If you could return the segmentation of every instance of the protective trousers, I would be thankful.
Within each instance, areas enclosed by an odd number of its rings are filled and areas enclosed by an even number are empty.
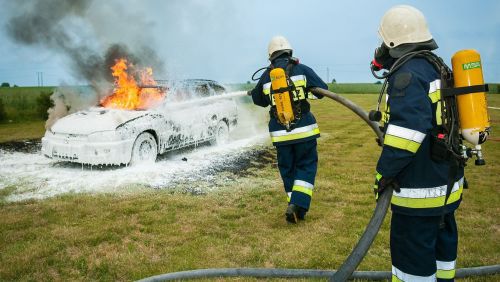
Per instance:
[[[392,213],[390,238],[390,244],[392,264],[392,281],[437,281],[454,281],[458,239],[457,226],[455,221],[454,212],[441,216],[410,216],[397,213]]]
[[[313,139],[303,142],[276,146],[277,152],[278,167],[283,181],[285,191],[287,194],[288,200],[290,204],[294,204],[308,210],[310,206],[311,199],[313,191],[315,178],[317,170],[318,155],[317,152],[317,139]]]

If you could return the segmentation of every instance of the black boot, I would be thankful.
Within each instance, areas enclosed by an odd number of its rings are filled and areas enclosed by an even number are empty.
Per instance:
[[[295,224],[298,222],[298,209],[299,207],[294,204],[289,204],[287,208],[285,213],[286,219],[287,222]]]
[[[285,214],[287,222],[292,223],[297,223],[299,219],[300,220],[304,220],[307,212],[307,210],[301,207],[294,204],[289,204],[288,206]]]
[[[297,213],[297,216],[298,220],[305,220],[305,215],[306,217],[307,210],[301,207],[299,207],[299,209]]]

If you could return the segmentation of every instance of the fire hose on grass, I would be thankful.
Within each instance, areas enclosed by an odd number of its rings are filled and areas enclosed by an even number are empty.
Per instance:
[[[331,281],[345,281],[349,279],[356,279],[379,280],[391,279],[392,275],[390,271],[355,271],[367,252],[374,240],[383,222],[389,206],[392,194],[392,190],[389,189],[379,197],[373,214],[363,234],[350,254],[340,267],[338,271],[305,269],[284,269],[262,268],[234,268],[202,269],[163,274],[149,277],[138,281],[146,282],[201,278],[230,277],[280,278],[327,278]],[[366,122],[372,129],[380,140],[383,140],[383,135],[379,128],[377,123],[370,121],[366,112],[357,105],[348,99],[330,91],[318,88],[314,88],[310,90],[315,94],[327,97],[343,105],[351,110]],[[495,265],[467,268],[457,269],[456,274],[456,278],[461,278],[475,276],[491,275],[500,273],[500,264]],[[235,92],[234,96],[244,96],[242,92]]]

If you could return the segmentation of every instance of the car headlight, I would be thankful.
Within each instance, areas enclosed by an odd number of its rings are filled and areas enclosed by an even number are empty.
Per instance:
[[[101,132],[96,132],[88,135],[88,141],[91,142],[103,142],[116,141],[117,139],[117,135],[115,131],[99,131]]]

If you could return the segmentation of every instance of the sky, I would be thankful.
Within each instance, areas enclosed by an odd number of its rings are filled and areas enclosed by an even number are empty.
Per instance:
[[[212,79],[225,83],[240,83],[248,81],[255,70],[267,65],[267,46],[272,36],[281,35],[287,37],[301,63],[308,65],[325,81],[350,82],[376,82],[368,69],[374,50],[381,42],[377,34],[378,27],[383,14],[394,5],[409,4],[421,10],[426,16],[431,33],[440,47],[436,52],[448,63],[455,52],[464,49],[476,49],[481,55],[485,80],[489,82],[500,82],[500,1],[491,0],[473,1],[468,0],[414,1],[340,1],[318,0],[301,1],[287,0],[141,0],[114,0],[100,1],[94,0],[84,13],[74,14],[54,23],[67,30],[73,44],[79,44],[103,54],[109,45],[116,42],[129,46],[147,46],[155,51],[164,68],[155,73],[156,79],[173,79],[196,78]],[[38,73],[42,72],[44,85],[79,84],[88,83],[71,69],[71,59],[68,54],[49,44],[21,44],[13,40],[5,28],[11,17],[29,12],[29,6],[37,1],[0,0],[0,81],[21,86],[35,86],[39,84]],[[57,2],[62,0],[43,0],[49,2]]]

